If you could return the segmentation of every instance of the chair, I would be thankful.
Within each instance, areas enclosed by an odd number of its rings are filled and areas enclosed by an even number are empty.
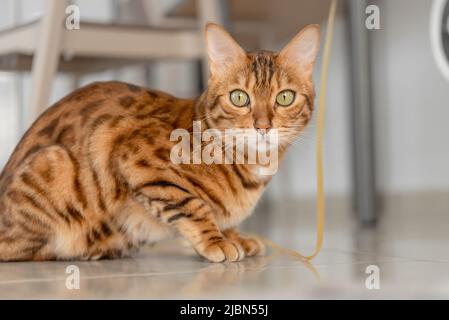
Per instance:
[[[126,65],[162,59],[178,59],[187,60],[204,59],[204,54],[202,36],[202,26],[204,21],[215,21],[223,24],[222,6],[224,2],[219,0],[197,0],[197,4],[201,9],[200,24],[190,19],[165,18],[159,1],[150,0],[142,1],[151,26],[126,25],[114,23],[104,24],[88,22],[81,22],[81,28],[77,30],[68,30],[65,26],[67,0],[46,0],[46,6],[44,14],[39,20],[9,29],[0,31],[0,70],[17,71],[31,70],[32,76],[31,93],[29,99],[28,111],[34,118],[47,107],[52,87],[52,82],[56,72],[67,72],[86,73],[99,71]]]

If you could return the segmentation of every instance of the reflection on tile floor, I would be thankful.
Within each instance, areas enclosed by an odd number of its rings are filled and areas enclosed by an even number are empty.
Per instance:
[[[356,227],[352,215],[330,210],[328,214],[325,248],[310,266],[299,261],[270,251],[266,257],[250,258],[238,263],[212,264],[202,261],[189,249],[182,246],[176,241],[168,241],[144,250],[135,258],[90,262],[0,263],[0,299],[30,298],[86,299],[103,298],[148,299],[189,298],[275,299],[328,298],[449,298],[449,214],[437,211],[424,214],[417,208],[400,207],[385,212],[378,226],[372,229],[361,229]],[[313,213],[305,210],[300,214],[294,214],[295,205],[277,206],[268,219],[261,219],[271,226],[255,223],[257,216],[249,223],[250,229],[255,230],[285,246],[296,249],[305,254],[311,252],[314,247],[305,245],[314,243]],[[68,290],[66,286],[66,267],[71,264],[79,266],[81,279],[79,290]],[[365,271],[368,265],[378,265],[380,272],[380,290],[368,290],[365,285],[368,275]],[[276,216],[280,212],[292,212],[288,215]],[[268,213],[263,211],[256,213],[262,216]]]

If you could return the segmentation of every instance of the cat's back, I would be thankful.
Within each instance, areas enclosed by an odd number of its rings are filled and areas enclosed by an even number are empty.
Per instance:
[[[107,122],[112,123],[120,121],[128,123],[129,127],[133,127],[146,119],[163,115],[162,120],[169,124],[174,123],[181,113],[190,107],[191,101],[177,98],[165,93],[126,83],[114,81],[107,82],[96,82],[76,90],[63,98],[45,111],[32,125],[24,135],[12,154],[0,177],[0,185],[7,174],[12,172],[22,161],[35,152],[49,145],[61,145],[75,153],[80,149],[81,145],[97,126],[103,125]]]

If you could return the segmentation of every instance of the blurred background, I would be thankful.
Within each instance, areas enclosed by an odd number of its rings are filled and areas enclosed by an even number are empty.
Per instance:
[[[325,141],[325,184],[327,204],[327,230],[324,258],[317,263],[352,262],[386,260],[399,258],[415,263],[421,259],[445,261],[439,270],[447,270],[449,235],[449,79],[445,78],[440,53],[433,52],[439,48],[449,51],[447,14],[449,10],[444,1],[410,0],[342,0],[338,7],[329,75]],[[213,21],[223,24],[246,50],[264,49],[278,51],[303,27],[310,23],[320,23],[324,35],[330,1],[266,0],[262,1],[212,0],[85,0],[69,1],[21,0],[0,0],[0,166],[4,165],[17,142],[33,119],[48,106],[79,86],[98,80],[120,80],[163,90],[181,97],[198,96],[206,84],[202,31],[205,21]],[[246,224],[246,229],[266,235],[288,246],[309,251],[313,248],[315,232],[315,124],[312,123],[297,143],[291,148],[285,162],[269,187],[255,214]],[[80,29],[67,30],[61,24],[73,11],[65,12],[69,4],[78,6],[81,19]],[[388,265],[384,268],[392,286],[398,285],[397,276],[410,265]],[[367,29],[366,20],[373,12],[371,5],[379,9],[379,28]],[[341,271],[341,278],[365,279],[364,272],[357,269]],[[435,292],[448,294],[449,281],[444,280]],[[333,255],[336,251],[352,253],[341,261]],[[316,63],[315,80],[319,84],[320,60]],[[415,266],[418,274],[424,277],[428,268]],[[436,30],[436,40],[432,40],[432,30]],[[361,259],[360,253],[371,255]]]

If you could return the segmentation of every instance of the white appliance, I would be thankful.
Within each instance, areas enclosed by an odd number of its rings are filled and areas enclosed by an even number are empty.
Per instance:
[[[440,71],[449,82],[449,0],[434,0],[432,4],[430,22],[430,35],[432,51],[437,65]]]

